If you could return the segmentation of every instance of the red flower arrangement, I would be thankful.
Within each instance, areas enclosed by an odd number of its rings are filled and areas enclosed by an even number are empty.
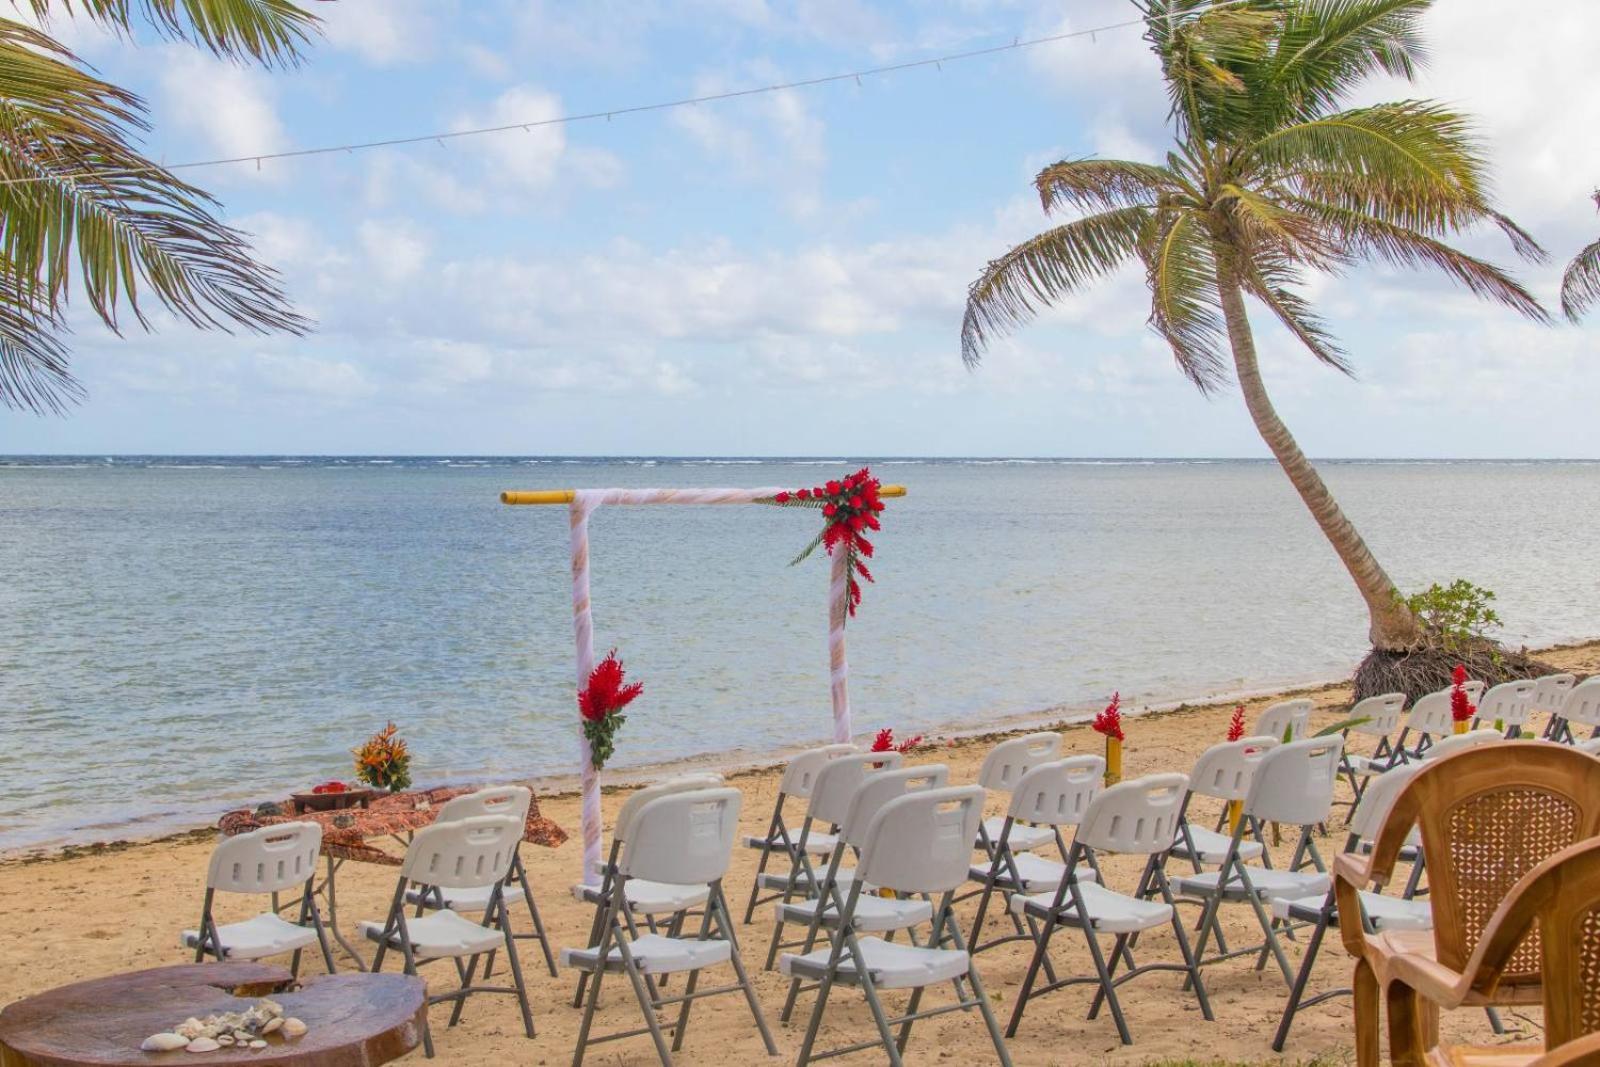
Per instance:
[[[620,712],[643,692],[643,683],[625,684],[625,670],[613,648],[604,659],[593,668],[585,687],[577,696],[584,734],[590,744],[591,762],[597,770],[602,768],[614,753],[614,735],[626,718]]]
[[[1108,704],[1093,720],[1091,727],[1094,731],[1119,741],[1125,741],[1120,708],[1120,692],[1114,692],[1113,696]]]
[[[1452,672],[1451,707],[1451,719],[1457,723],[1470,721],[1476,715],[1477,709],[1465,690],[1465,684],[1468,679],[1468,673],[1465,665],[1458,663]]]
[[[313,795],[336,794],[341,794],[348,791],[348,787],[344,782],[337,780],[331,780],[314,786],[311,791]]]
[[[881,752],[894,751],[904,754],[910,753],[923,744],[924,740],[923,735],[915,735],[902,742],[895,742],[892,728],[883,728],[876,733],[870,752]]]
[[[1239,703],[1233,711],[1225,739],[1229,742],[1241,740],[1245,735],[1245,706]]]
[[[880,496],[881,482],[871,475],[870,468],[865,467],[841,480],[831,480],[818,487],[780,492],[759,502],[785,506],[813,507],[821,510],[825,520],[824,528],[790,564],[796,564],[807,558],[820,544],[831,557],[839,550],[845,553],[849,573],[846,604],[850,616],[854,615],[861,599],[861,589],[856,577],[871,582],[875,580],[863,559],[873,556],[874,546],[862,532],[881,530],[879,516],[885,506]]]

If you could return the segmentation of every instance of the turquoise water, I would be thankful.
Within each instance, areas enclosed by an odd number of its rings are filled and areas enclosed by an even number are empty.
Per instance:
[[[392,718],[413,743],[418,782],[561,775],[574,769],[572,664],[565,509],[500,506],[502,488],[810,485],[862,461],[185,458],[0,460],[0,850],[208,823],[224,808],[349,772],[348,750]],[[1054,708],[1091,709],[1115,688],[1136,704],[1338,677],[1364,653],[1365,613],[1342,571],[1275,465],[1253,462],[877,460],[873,469],[911,494],[890,504],[865,602],[849,631],[856,730],[967,728]],[[617,767],[709,754],[736,759],[827,737],[830,727],[825,644],[826,562],[786,563],[815,534],[815,515],[784,508],[605,508],[592,523],[596,643],[620,646],[631,673],[647,684],[619,740]],[[1593,463],[1325,463],[1325,476],[1397,580],[1407,588],[1462,575],[1498,591],[1508,640],[1542,643],[1600,635],[1600,465]]]

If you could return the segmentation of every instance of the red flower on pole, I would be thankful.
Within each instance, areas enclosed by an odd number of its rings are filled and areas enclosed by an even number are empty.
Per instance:
[[[1465,665],[1458,663],[1452,672],[1451,707],[1451,717],[1454,722],[1462,722],[1469,721],[1475,717],[1477,710],[1466,691],[1465,684],[1468,679],[1468,673]]]
[[[1091,725],[1093,730],[1106,736],[1121,741],[1125,740],[1120,709],[1120,692],[1114,692],[1113,696],[1107,706],[1096,716]]]
[[[760,501],[785,506],[806,506],[821,509],[825,521],[823,530],[791,563],[797,563],[806,558],[820,545],[831,557],[841,551],[845,553],[848,574],[845,601],[849,616],[854,615],[861,599],[861,588],[858,580],[875,581],[863,559],[873,557],[874,545],[863,536],[863,531],[881,530],[880,514],[885,506],[881,498],[881,482],[871,475],[870,468],[863,468],[841,480],[830,480],[818,487],[780,492]]]
[[[1234,710],[1231,717],[1226,737],[1227,741],[1232,742],[1240,740],[1245,736],[1245,706],[1239,703]]]
[[[590,743],[591,761],[596,769],[601,769],[614,753],[614,734],[626,720],[621,711],[642,693],[643,683],[626,683],[623,663],[617,656],[617,649],[612,649],[604,659],[593,668],[585,686],[578,694],[578,702],[584,733]]]

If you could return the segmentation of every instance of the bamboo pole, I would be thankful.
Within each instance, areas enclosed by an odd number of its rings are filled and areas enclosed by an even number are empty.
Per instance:
[[[577,491],[573,489],[547,489],[543,490],[504,490],[500,495],[501,503],[508,505],[559,505],[570,504],[574,499]],[[880,487],[879,496],[887,498],[900,498],[906,495],[906,488],[899,484]],[[672,503],[678,501],[666,500],[657,501],[638,501],[635,503]],[[731,502],[755,502],[741,500]],[[699,503],[703,501],[689,501]]]

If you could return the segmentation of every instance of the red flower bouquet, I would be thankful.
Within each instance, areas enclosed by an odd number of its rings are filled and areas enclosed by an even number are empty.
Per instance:
[[[924,741],[923,735],[915,735],[902,742],[895,742],[892,728],[883,728],[876,733],[870,752],[881,752],[894,751],[904,754],[912,752],[922,745]]]
[[[615,648],[592,670],[585,688],[577,694],[584,734],[590,743],[591,762],[597,770],[602,768],[614,753],[614,735],[626,718],[620,712],[643,692],[643,683],[625,684],[625,671]]]
[[[1468,673],[1464,664],[1457,664],[1452,673],[1451,710],[1452,721],[1456,723],[1470,722],[1476,715],[1477,709],[1466,692],[1465,684],[1468,679]]]
[[[1120,742],[1125,740],[1120,709],[1120,693],[1116,691],[1108,704],[1093,720],[1091,727],[1094,731]]]
[[[823,529],[790,564],[796,564],[810,556],[820,544],[831,557],[840,550],[845,553],[849,574],[846,601],[849,615],[853,616],[861,599],[861,590],[857,576],[871,583],[874,579],[863,559],[873,556],[874,546],[862,532],[882,529],[878,515],[885,509],[880,496],[881,482],[865,467],[841,480],[831,480],[820,486],[792,491],[783,491],[761,501],[782,506],[814,507],[821,510],[825,521]]]
[[[1226,736],[1226,740],[1230,742],[1241,740],[1245,735],[1245,710],[1243,704],[1238,704],[1232,714]]]

